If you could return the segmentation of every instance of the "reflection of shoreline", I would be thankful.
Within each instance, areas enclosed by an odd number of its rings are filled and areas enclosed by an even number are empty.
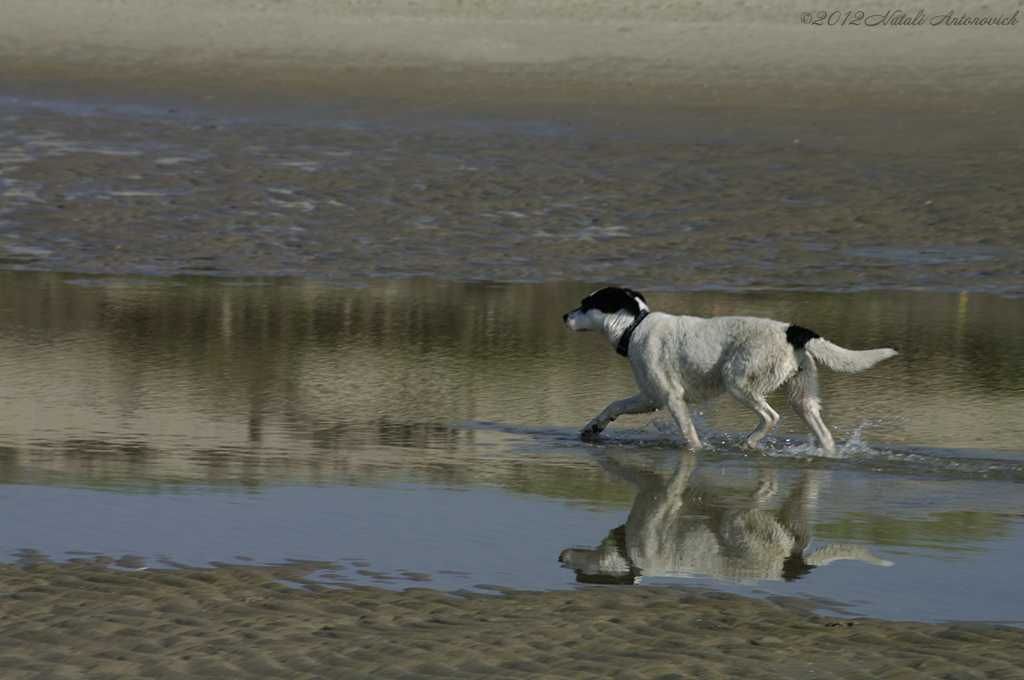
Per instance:
[[[611,531],[598,548],[592,550],[566,549],[559,558],[565,567],[575,570],[578,582],[638,584],[643,576],[692,577],[706,575],[725,581],[749,582],[800,579],[814,569],[838,560],[857,560],[879,566],[892,566],[892,562],[879,558],[860,545],[835,543],[819,547],[808,553],[823,472],[807,469],[791,487],[776,514],[768,512],[764,506],[779,490],[774,471],[764,468],[757,486],[745,500],[727,502],[705,484],[692,484],[698,456],[691,452],[681,453],[675,470],[668,476],[626,456],[602,455],[597,459],[605,469],[639,489],[625,525]]]
[[[416,279],[379,280],[359,289],[337,289],[300,280],[266,280],[267,285],[237,286],[212,278],[129,280],[93,286],[69,285],[78,277],[59,274],[0,272],[0,294],[6,314],[1,332],[0,441],[6,459],[38,474],[69,474],[98,479],[145,477],[154,480],[252,480],[311,475],[387,475],[389,469],[409,469],[408,450],[435,451],[452,478],[494,477],[503,462],[481,462],[481,447],[508,448],[501,430],[457,426],[467,422],[505,423],[515,428],[555,427],[575,432],[616,393],[634,387],[630,373],[598,343],[580,343],[560,325],[560,314],[590,290],[587,284],[479,284]],[[802,294],[656,293],[665,311],[703,316],[758,314],[778,318],[812,318],[833,337],[858,347],[883,341],[911,350],[910,359],[889,373],[823,380],[825,399],[840,434],[862,427],[863,405],[870,399],[873,412],[892,416],[867,433],[871,441],[942,447],[1020,450],[1014,425],[1020,390],[1013,376],[1022,350],[1014,341],[1021,316],[1021,300],[981,295],[922,293]],[[709,428],[734,433],[750,418],[744,408],[725,400],[704,411]],[[805,434],[795,419],[782,425],[776,435]],[[639,427],[643,421],[623,419],[620,427]],[[673,434],[665,433],[661,443],[671,446]]]

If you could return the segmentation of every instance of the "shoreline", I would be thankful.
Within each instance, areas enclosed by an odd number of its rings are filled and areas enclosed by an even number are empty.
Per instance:
[[[602,587],[557,592],[445,593],[421,587],[398,592],[371,587],[307,590],[288,587],[281,580],[302,579],[302,567],[124,571],[104,568],[82,557],[67,564],[0,565],[4,616],[0,618],[0,635],[7,678],[30,678],[45,673],[116,677],[186,677],[204,673],[227,677],[393,677],[397,672],[452,677],[664,677],[726,677],[758,672],[758,677],[880,677],[927,678],[950,674],[966,677],[1016,677],[1024,650],[1024,630],[999,625],[933,624],[816,615],[790,600],[774,602],[698,589],[650,586]]]

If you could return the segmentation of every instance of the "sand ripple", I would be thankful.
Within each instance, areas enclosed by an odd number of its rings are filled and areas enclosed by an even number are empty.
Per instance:
[[[787,600],[776,603],[733,595],[678,588],[600,588],[578,591],[445,594],[428,588],[396,592],[375,588],[329,590],[290,588],[278,579],[302,580],[303,567],[117,571],[84,562],[77,564],[0,565],[0,661],[5,678],[244,677],[319,678],[538,678],[725,678],[1023,678],[1024,631],[1004,626],[936,625],[863,619],[847,620],[815,615]]]

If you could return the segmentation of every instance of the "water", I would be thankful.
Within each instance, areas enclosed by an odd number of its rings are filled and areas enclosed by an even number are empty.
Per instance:
[[[120,569],[237,564],[292,564],[314,584],[555,589],[593,582],[686,583],[770,597],[802,597],[831,612],[917,620],[1024,621],[1023,563],[1024,247],[1019,218],[1020,154],[909,124],[913,112],[872,112],[858,137],[854,111],[829,120],[843,136],[770,127],[762,110],[603,111],[611,127],[558,111],[508,118],[463,111],[399,112],[310,96],[295,104],[253,95],[198,105],[193,92],[104,99],[72,88],[60,96],[0,96],[0,560],[102,563]],[[641,288],[655,310],[701,315],[750,314],[798,323],[850,348],[895,347],[901,355],[861,375],[823,373],[824,419],[835,430],[839,457],[821,458],[782,399],[772,401],[785,420],[757,453],[738,447],[757,419],[730,399],[696,409],[697,426],[708,448],[696,457],[680,452],[674,425],[660,414],[621,418],[599,442],[581,442],[577,431],[607,404],[636,390],[627,366],[599,337],[567,333],[560,316],[605,281]]]
[[[123,568],[299,563],[314,583],[403,587],[559,589],[595,582],[690,583],[768,597],[800,596],[833,613],[919,620],[1024,620],[1018,577],[1024,543],[1024,453],[1018,444],[1024,399],[1024,300],[981,293],[652,291],[647,297],[655,309],[699,314],[756,313],[806,324],[842,346],[894,346],[901,355],[859,375],[822,372],[823,414],[839,442],[835,460],[815,455],[802,424],[777,397],[772,405],[787,418],[757,453],[743,452],[738,445],[757,420],[729,399],[698,410],[698,427],[709,448],[698,456],[681,453],[673,424],[660,414],[621,418],[598,443],[581,441],[576,432],[605,405],[635,389],[627,366],[598,336],[566,332],[560,319],[592,286],[582,283],[495,283],[400,277],[339,286],[303,278],[225,279],[204,276],[136,278],[11,271],[0,273],[0,555],[7,561],[99,561]]]

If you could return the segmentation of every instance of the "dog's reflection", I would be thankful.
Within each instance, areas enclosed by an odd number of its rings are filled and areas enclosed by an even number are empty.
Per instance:
[[[876,556],[861,546],[838,543],[824,546],[805,554],[812,540],[812,516],[815,509],[822,473],[808,470],[794,483],[776,514],[763,507],[779,491],[775,472],[763,471],[755,490],[742,502],[727,501],[710,488],[690,484],[698,461],[694,453],[682,453],[678,467],[671,473],[656,470],[638,461],[606,455],[598,460],[610,473],[639,488],[626,523],[610,532],[596,549],[564,549],[559,558],[565,567],[575,570],[579,582],[633,584],[643,576],[674,576],[707,575],[723,580],[796,580],[815,568],[840,559],[854,559],[885,567],[893,564]]]

